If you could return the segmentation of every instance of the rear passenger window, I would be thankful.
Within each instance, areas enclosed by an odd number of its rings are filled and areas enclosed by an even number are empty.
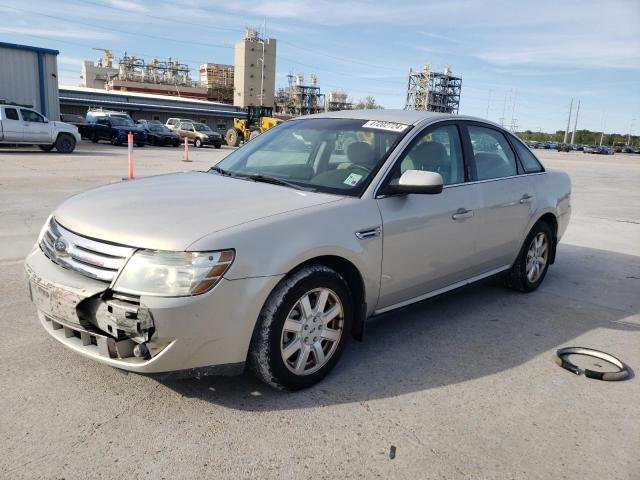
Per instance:
[[[469,125],[468,129],[473,151],[476,167],[478,180],[484,180],[512,176],[517,175],[517,168],[514,154],[504,135],[498,131],[488,128]]]
[[[19,120],[17,109],[11,108],[5,108],[5,113],[6,119],[13,120]]]
[[[543,171],[542,165],[539,162],[533,153],[527,147],[517,140],[513,140],[514,148],[519,158],[526,173],[534,173]]]

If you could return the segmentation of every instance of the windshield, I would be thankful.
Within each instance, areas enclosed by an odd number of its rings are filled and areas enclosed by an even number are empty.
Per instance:
[[[111,116],[109,118],[110,120],[112,125],[117,126],[135,126],[135,125],[131,119],[125,117]]]
[[[312,118],[286,122],[258,136],[217,164],[217,169],[209,171],[245,177],[259,175],[279,178],[293,184],[320,192],[359,196],[365,188],[388,154],[410,127],[402,124],[352,119],[326,119]]]
[[[207,125],[199,123],[195,123],[197,124],[194,124],[196,130],[199,131],[211,132],[211,130]]]

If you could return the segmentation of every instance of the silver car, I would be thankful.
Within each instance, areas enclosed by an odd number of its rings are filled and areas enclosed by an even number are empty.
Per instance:
[[[177,173],[108,185],[74,196],[61,204],[47,221],[26,263],[29,294],[36,306],[41,324],[53,337],[76,352],[111,366],[141,374],[197,376],[241,373],[246,366],[269,385],[290,390],[308,387],[323,378],[336,364],[350,336],[361,340],[366,319],[497,274],[503,276],[507,285],[524,292],[534,291],[543,280],[570,218],[570,178],[563,172],[546,170],[525,144],[498,125],[470,117],[411,111],[347,111],[315,115],[287,121],[252,140],[206,172]]]

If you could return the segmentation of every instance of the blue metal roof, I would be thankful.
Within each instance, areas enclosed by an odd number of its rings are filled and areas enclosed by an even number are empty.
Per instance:
[[[3,42],[0,42],[0,47],[4,48],[8,48],[21,50],[30,51],[38,53],[57,55],[59,54],[59,50],[50,49],[39,47],[23,45]]]
[[[87,98],[69,97],[61,93],[59,99],[61,104],[74,105],[93,107],[97,106],[118,109],[138,111],[161,111],[179,113],[206,114],[224,117],[238,117],[242,118],[246,117],[246,113],[241,111],[227,110],[221,110],[213,108],[198,108],[182,106],[164,105],[156,105],[144,103],[116,101],[114,100],[103,100]]]

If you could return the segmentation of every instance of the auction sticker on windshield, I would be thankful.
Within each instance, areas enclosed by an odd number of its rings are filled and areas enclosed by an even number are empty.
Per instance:
[[[391,122],[371,120],[367,122],[361,127],[365,128],[369,128],[397,132],[401,132],[407,129],[409,125],[399,123]]]
[[[356,186],[362,177],[363,176],[355,173],[351,173],[344,181],[343,183],[350,186]]]

